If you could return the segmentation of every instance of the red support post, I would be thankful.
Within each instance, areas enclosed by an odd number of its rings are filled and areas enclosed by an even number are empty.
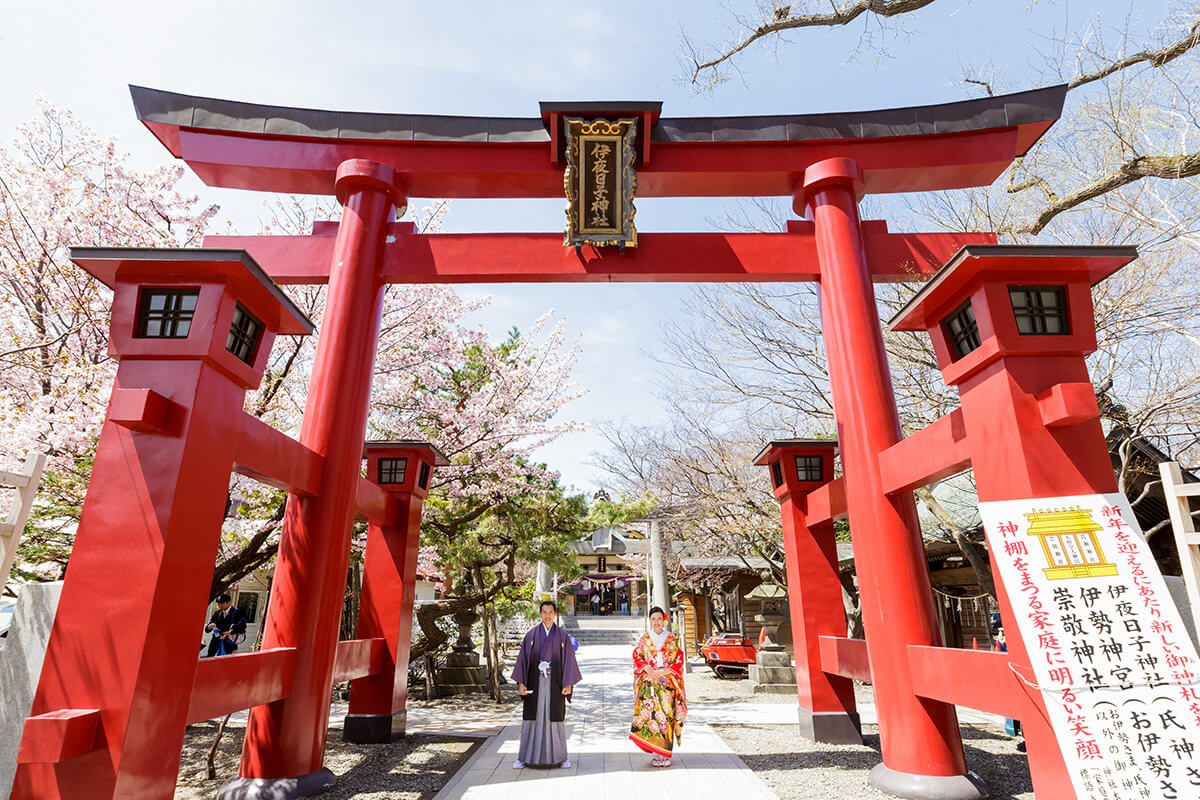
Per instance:
[[[800,730],[809,740],[842,744],[862,744],[861,726],[850,679],[823,671],[820,649],[820,636],[845,637],[846,623],[833,522],[808,523],[808,493],[832,480],[836,441],[787,440],[769,443],[754,463],[770,469],[775,497],[780,500],[786,563],[788,600],[791,623]]]
[[[421,515],[434,467],[450,465],[448,459],[433,446],[420,442],[367,442],[368,476],[389,493],[385,520],[370,519],[364,560],[363,581],[356,635],[360,638],[382,638],[387,643],[381,672],[351,682],[349,708],[343,729],[344,740],[357,743],[382,743],[406,732],[406,698]]]
[[[954,707],[916,696],[908,664],[907,645],[941,645],[918,519],[912,495],[888,497],[882,479],[878,455],[902,438],[857,207],[862,178],[858,165],[847,158],[830,158],[807,168],[796,206],[807,209],[814,221],[821,269],[821,304],[831,385],[845,477],[845,485],[870,663],[888,665],[873,672],[883,760],[871,773],[871,783],[885,793],[906,797],[973,798],[987,796],[981,782],[967,771]]]
[[[1118,492],[1084,357],[1097,348],[1090,287],[1137,256],[1134,248],[1046,248],[1007,246],[964,249],[889,323],[894,330],[928,330],[945,383],[959,388],[961,415],[980,502]],[[1014,716],[1021,720],[1027,746],[1030,773],[1037,796],[1069,800],[1076,795],[1040,693],[1024,678],[1025,690]],[[1060,286],[1066,330],[1039,336],[1019,331],[1010,294],[1015,285]],[[1012,672],[1032,678],[1034,674],[1008,590],[997,571],[996,586]],[[968,303],[977,326],[978,343],[963,353],[951,342],[943,322]]]
[[[298,655],[291,697],[252,709],[245,740],[239,778],[230,779],[221,789],[218,797],[240,797],[249,786],[291,793],[271,796],[302,796],[333,785],[333,774],[322,767],[330,707],[330,692],[348,564],[350,541],[384,289],[380,271],[387,223],[404,203],[393,169],[374,162],[351,158],[337,170],[336,193],[344,208],[333,254],[325,313],[299,442],[325,458],[318,492],[312,497],[289,496],[271,598],[265,624],[263,648],[296,647]]]
[[[24,731],[12,797],[20,800],[140,798],[172,798],[197,666],[197,657],[237,442],[232,429],[242,411],[246,390],[258,385],[276,332],[310,333],[311,325],[278,291],[245,254],[225,253],[215,257],[198,250],[159,251],[98,248],[72,251],[72,258],[114,289],[109,350],[120,362],[106,420],[101,430],[90,481],[32,709]],[[226,339],[236,312],[248,313],[263,323],[245,361],[229,351]],[[182,307],[170,338],[159,337],[149,318],[171,305],[150,303],[152,290],[161,300],[170,291]]]
[[[1002,357],[958,384],[978,494],[980,502],[1084,494],[1109,493],[1118,491],[1094,396],[1089,393],[1090,417],[1070,427],[1046,427],[1037,395],[1064,381],[1090,381],[1082,352],[1075,357],[1016,355]],[[1016,715],[1025,738],[1030,776],[1037,797],[1071,800],[1077,796],[1040,691],[1029,685]],[[998,578],[995,582],[1011,667],[1029,681],[1034,677],[1029,651],[1015,619],[1027,610],[1014,608],[1008,587]],[[1084,313],[1073,307],[1071,317],[1077,324],[1090,325],[1091,307]],[[981,337],[988,337],[989,322],[981,320]],[[1004,311],[994,307],[989,311],[978,311],[979,317]]]

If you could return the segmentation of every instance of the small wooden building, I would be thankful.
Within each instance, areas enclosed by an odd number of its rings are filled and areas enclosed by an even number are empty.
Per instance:
[[[678,593],[676,602],[685,608],[690,604],[692,627],[688,631],[690,640],[702,641],[710,635],[719,632],[740,632],[757,645],[763,624],[755,619],[761,609],[761,600],[747,595],[764,581],[763,574],[769,567],[761,557],[711,557],[685,556],[680,558],[680,582],[688,584],[695,588]],[[790,620],[779,626],[778,637],[789,653],[793,650]],[[684,618],[688,620],[688,613],[685,609]]]

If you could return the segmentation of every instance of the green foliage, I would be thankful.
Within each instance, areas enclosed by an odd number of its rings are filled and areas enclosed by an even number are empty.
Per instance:
[[[535,587],[535,581],[530,579],[508,588],[497,596],[495,607],[498,622],[502,623],[515,618],[520,618],[532,621],[537,615],[536,608],[533,602],[533,595]]]
[[[38,493],[38,501],[34,506],[23,532],[12,577],[21,582],[45,580],[61,580],[65,573],[81,511],[82,503],[93,467],[95,441],[82,455],[74,457],[69,468],[44,471]]]
[[[646,517],[650,513],[659,505],[658,499],[647,493],[635,499],[630,499],[623,496],[621,500],[615,502],[603,497],[594,499],[588,509],[586,524],[589,531],[607,527],[616,527],[628,522]]]
[[[516,584],[516,563],[532,566],[541,560],[561,576],[574,576],[578,570],[570,543],[580,538],[586,527],[587,506],[583,495],[567,495],[556,479],[545,486],[531,485],[530,491],[508,500],[488,510],[471,523],[458,526],[451,536],[432,527],[426,528],[427,540],[438,546],[438,555],[444,572],[453,575],[465,570],[499,568],[503,575],[500,582]],[[444,506],[454,505],[447,501],[430,498]]]

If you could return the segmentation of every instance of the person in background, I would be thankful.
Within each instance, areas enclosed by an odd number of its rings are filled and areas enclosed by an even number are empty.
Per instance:
[[[540,622],[524,636],[512,674],[524,703],[518,757],[512,766],[518,769],[526,766],[570,768],[571,764],[567,755],[565,721],[566,703],[570,701],[574,685],[580,682],[581,675],[568,634],[555,623],[557,608],[553,601],[543,600],[539,608]]]
[[[247,622],[242,612],[232,605],[230,594],[221,594],[217,599],[217,607],[205,628],[205,632],[211,632],[212,636],[206,657],[231,654],[237,650],[237,643],[246,632]]]
[[[642,750],[652,755],[651,766],[669,768],[674,744],[681,741],[681,734],[687,712],[683,673],[683,652],[677,638],[665,627],[666,617],[664,610],[656,606],[650,612],[651,629],[641,637],[633,651],[635,679],[635,709],[629,739]]]

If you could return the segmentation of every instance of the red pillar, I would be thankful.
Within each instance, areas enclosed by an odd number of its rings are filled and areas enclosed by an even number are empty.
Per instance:
[[[856,190],[862,183],[861,171],[853,161],[835,157],[807,168],[800,197],[814,220],[821,271],[821,304],[826,336],[837,344],[826,349],[845,478],[846,493],[879,723],[883,763],[872,770],[871,783],[885,793],[911,797],[982,797],[982,785],[967,771],[954,707],[914,695],[906,648],[910,645],[941,645],[916,509],[911,495],[888,497],[881,479],[878,455],[902,438],[858,216]]]
[[[239,774],[245,779],[301,778],[290,796],[299,796],[333,784],[333,775],[322,767],[330,705],[330,690],[348,563],[350,541],[384,289],[380,269],[387,225],[395,208],[405,205],[392,168],[370,161],[353,158],[338,167],[336,192],[344,208],[334,247],[327,299],[300,439],[301,443],[325,458],[318,494],[308,498],[289,496],[262,647],[296,647],[298,651],[292,693],[287,699],[251,710]],[[245,783],[234,778],[221,788],[222,797],[236,797]]]
[[[846,635],[846,621],[840,581],[833,521],[808,524],[808,492],[834,479],[833,461],[836,443],[813,440],[787,440],[770,443],[754,462],[770,468],[775,498],[780,500],[787,573],[788,603],[791,621],[798,700],[799,725],[803,735],[814,741],[843,744],[862,744],[861,728],[851,679],[827,673],[822,668],[818,639],[821,635],[842,637]],[[816,467],[816,472],[800,474],[798,459],[818,459],[804,462],[805,468]]]
[[[450,463],[435,447],[421,442],[367,442],[368,475],[390,494],[385,522],[370,521],[364,560],[363,581],[356,635],[360,639],[383,638],[387,646],[382,672],[351,681],[349,709],[343,728],[343,739],[357,743],[383,743],[405,733],[406,715],[405,707],[422,507],[435,466],[446,466]]]

